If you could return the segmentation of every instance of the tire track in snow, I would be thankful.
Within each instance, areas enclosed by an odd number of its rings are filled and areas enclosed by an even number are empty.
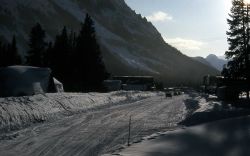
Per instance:
[[[53,121],[49,123],[46,123],[30,128],[30,131],[35,133],[28,133],[29,127],[26,133],[27,134],[13,140],[5,141],[0,141],[0,150],[3,154],[24,156],[29,155],[36,156],[40,155],[47,156],[61,155],[62,156],[74,155],[95,156],[100,155],[104,153],[111,152],[123,147],[127,140],[128,130],[128,121],[130,114],[132,117],[131,142],[139,140],[146,136],[159,131],[170,129],[175,127],[178,122],[186,115],[185,106],[182,101],[190,97],[183,95],[169,99],[158,96],[152,97],[131,103],[129,103],[122,105],[117,105],[99,110],[96,111],[78,114],[56,121],[58,122]]]

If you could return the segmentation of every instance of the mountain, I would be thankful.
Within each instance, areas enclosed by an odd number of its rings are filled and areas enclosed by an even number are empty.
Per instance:
[[[197,61],[206,65],[214,68],[205,58],[201,57],[197,56],[199,57],[193,57],[191,58]]]
[[[213,75],[218,74],[218,71],[192,59],[184,55],[175,48],[166,43],[163,39],[161,35],[153,25],[144,17],[136,13],[122,0],[1,0],[0,7],[0,39],[10,41],[13,34],[16,35],[19,49],[21,49],[21,54],[24,56],[28,48],[28,35],[31,28],[38,21],[47,32],[47,39],[52,40],[55,36],[65,26],[72,30],[78,32],[80,28],[80,23],[83,21],[87,12],[94,19],[97,33],[97,38],[100,44],[105,64],[109,72],[115,75],[151,75],[164,82],[169,85],[176,84],[190,85],[199,83],[204,75],[209,74]]]
[[[208,55],[206,58],[201,57],[197,56],[199,57],[192,57],[192,59],[193,59],[208,66],[212,67],[218,70],[218,71],[222,71],[224,65],[227,64],[228,61],[226,59],[225,60],[223,56],[217,56],[213,54]]]
[[[222,71],[224,65],[227,64],[227,60],[220,58],[213,54],[211,54],[206,57],[206,61],[210,63],[213,67],[220,71]]]

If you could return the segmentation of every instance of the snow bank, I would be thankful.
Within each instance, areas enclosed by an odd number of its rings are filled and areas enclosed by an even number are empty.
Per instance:
[[[250,141],[250,135],[249,131],[250,127],[250,117],[248,116],[246,117],[236,118],[224,120],[187,128],[185,129],[180,129],[159,134],[158,134],[157,138],[153,135],[143,142],[138,144],[134,144],[128,148],[124,149],[120,152],[113,154],[105,154],[102,156],[110,156],[114,155],[125,156],[165,156],[169,155],[174,156],[211,156],[215,155],[226,156],[246,156],[250,155],[249,145]]]
[[[12,130],[18,129],[23,127],[31,125],[33,123],[43,122],[49,120],[55,120],[63,116],[67,116],[76,113],[87,111],[96,110],[114,105],[121,104],[157,95],[160,93],[152,92],[128,91],[129,92],[121,91],[106,93],[56,93],[42,94],[31,96],[16,97],[0,98],[0,132],[6,132]]]
[[[207,156],[215,155],[230,156],[244,156],[250,154],[249,146],[250,138],[250,110],[245,108],[236,107],[232,106],[242,104],[242,101],[238,101],[226,103],[221,101],[218,101],[216,96],[205,96],[197,94],[193,95],[189,94],[191,98],[184,101],[188,115],[188,116],[181,124],[192,127],[184,127],[163,132],[159,132],[143,138],[141,141],[133,143],[130,147],[125,146],[111,154],[105,154],[102,156],[110,156],[114,155],[127,156],[163,156],[167,155],[178,156],[198,156],[202,155]],[[247,105],[249,105],[248,101]]]
[[[194,100],[197,104],[197,106],[192,103],[193,107],[191,110],[192,110],[187,118],[183,121],[180,124],[188,126],[200,124],[202,123],[214,121],[224,119],[241,116],[250,115],[250,109],[242,108],[237,108],[233,106],[229,103],[221,102],[223,101],[218,101],[216,96],[209,95],[208,97],[204,97],[200,96],[195,97]],[[238,100],[234,102],[230,102],[237,106],[240,104]]]

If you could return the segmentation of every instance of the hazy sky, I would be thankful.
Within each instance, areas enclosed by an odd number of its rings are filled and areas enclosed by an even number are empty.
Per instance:
[[[205,57],[209,54],[215,54],[219,56],[222,56],[228,48],[226,32],[228,30],[228,26],[226,21],[231,5],[231,0],[125,0],[128,5],[139,14],[143,16],[147,17],[148,20],[152,22],[162,35],[166,41],[180,50],[185,54],[189,56],[201,56]]]

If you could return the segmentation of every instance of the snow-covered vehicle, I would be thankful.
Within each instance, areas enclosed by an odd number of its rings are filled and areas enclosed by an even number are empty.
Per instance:
[[[0,68],[0,97],[19,96],[29,96],[31,95],[51,92],[49,93],[58,92],[63,92],[63,84],[54,78],[53,78],[51,69],[47,68],[43,68],[27,66],[9,66],[7,67]]]

